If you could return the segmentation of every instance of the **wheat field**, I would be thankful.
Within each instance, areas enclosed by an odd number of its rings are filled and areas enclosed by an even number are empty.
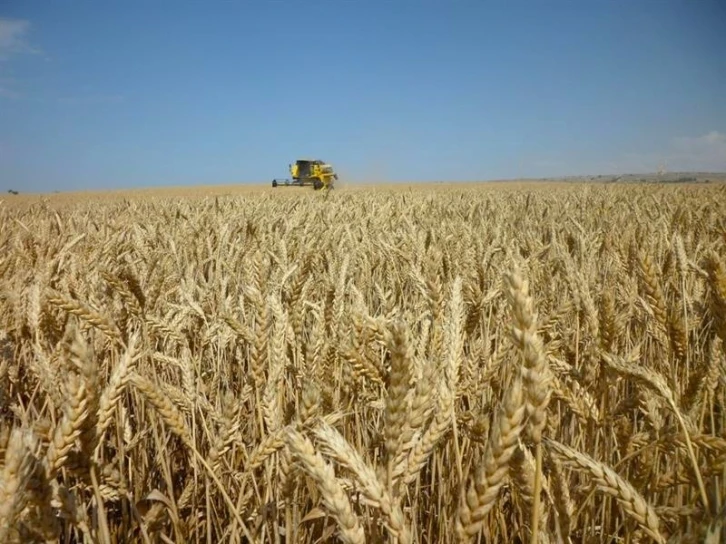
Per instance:
[[[463,187],[319,192],[299,190],[193,198],[154,198],[75,201],[56,208],[48,200],[15,206],[9,198],[0,207],[0,542],[172,542],[369,543],[538,542],[542,543],[721,542],[726,535],[726,186],[611,185]]]

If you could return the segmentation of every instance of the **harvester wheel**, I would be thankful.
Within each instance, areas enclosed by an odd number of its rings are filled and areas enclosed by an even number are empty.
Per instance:
[[[273,188],[278,186],[276,185],[278,185],[276,179],[273,179],[272,182],[272,186]]]
[[[323,184],[321,180],[319,178],[315,178],[313,181],[313,186],[314,190],[318,190],[322,188]]]

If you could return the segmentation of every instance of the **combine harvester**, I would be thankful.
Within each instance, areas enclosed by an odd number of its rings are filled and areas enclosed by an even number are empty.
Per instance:
[[[289,165],[289,169],[291,174],[292,179],[272,179],[272,187],[285,186],[312,186],[315,190],[324,189],[332,189],[335,181],[338,179],[338,175],[334,171],[332,165],[328,164],[321,160],[298,159],[294,164]]]

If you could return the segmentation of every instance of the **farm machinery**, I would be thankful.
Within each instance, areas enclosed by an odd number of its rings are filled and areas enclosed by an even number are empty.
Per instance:
[[[331,165],[321,160],[299,159],[293,164],[288,165],[292,179],[272,179],[272,187],[285,186],[312,186],[316,191],[323,188],[328,189],[333,188],[334,181],[338,179],[338,176]]]

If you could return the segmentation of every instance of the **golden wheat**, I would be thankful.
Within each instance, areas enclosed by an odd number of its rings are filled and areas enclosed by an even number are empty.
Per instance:
[[[291,191],[210,198],[150,198],[14,204],[9,199],[0,209],[0,538],[4,542],[321,542],[453,543],[458,541],[519,542],[714,542],[722,540],[726,458],[726,247],[723,218],[726,190],[718,184],[693,186],[564,185],[461,186],[320,193]]]

